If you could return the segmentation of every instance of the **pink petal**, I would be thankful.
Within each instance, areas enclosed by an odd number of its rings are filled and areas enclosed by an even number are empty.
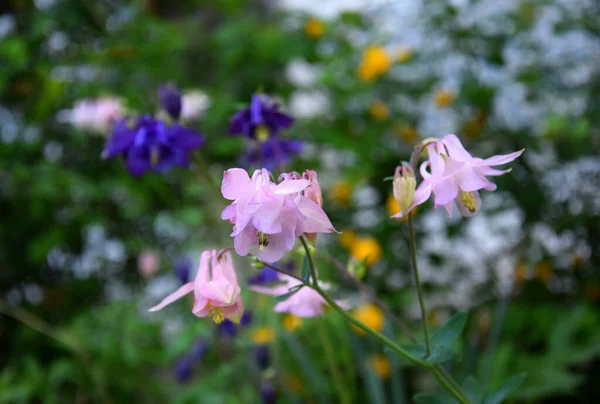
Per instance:
[[[440,205],[444,205],[454,200],[458,194],[459,188],[458,186],[452,177],[444,179],[438,183],[433,187],[434,199],[435,204]]]
[[[225,318],[231,321],[236,324],[239,324],[244,312],[244,308],[242,299],[241,295],[239,295],[233,305],[226,307],[222,308],[221,310]]]
[[[235,236],[234,241],[234,248],[237,254],[241,256],[245,256],[249,254],[252,246],[257,244],[257,240],[256,231],[253,227],[249,226],[241,232]]]
[[[225,220],[229,220],[233,223],[235,223],[236,219],[236,214],[237,208],[235,204],[231,204],[226,207],[223,210],[221,214],[221,219]]]
[[[307,219],[301,222],[302,231],[306,233],[325,233],[336,232],[336,231],[326,214],[320,206],[311,200],[305,197],[301,197],[298,202],[298,209]]]
[[[469,192],[476,191],[485,188],[491,183],[484,177],[479,176],[473,169],[469,167],[465,167],[461,172],[456,174],[458,182],[459,187],[464,191]]]
[[[194,290],[194,282],[190,282],[185,284],[164,299],[157,305],[148,310],[152,312],[158,311],[177,300],[190,293]]]
[[[256,254],[258,258],[268,263],[272,263],[278,261],[282,258],[284,254],[287,251],[286,246],[290,243],[285,241],[285,237],[280,234],[272,235],[269,238],[269,244],[265,247],[261,249],[259,248]]]
[[[251,182],[247,172],[243,169],[239,168],[232,168],[224,172],[221,190],[224,198],[231,200],[239,199],[242,195],[250,189]]]
[[[271,202],[263,205],[256,212],[252,220],[252,224],[257,230],[267,234],[275,234],[281,232],[282,228],[282,208],[284,200],[280,197],[275,199]]]
[[[500,165],[508,163],[516,159],[523,153],[525,149],[520,150],[509,154],[493,156],[489,158],[484,160],[482,165],[491,166]]]
[[[220,259],[218,261],[218,265],[220,266],[222,275],[232,284],[238,284],[237,275],[234,267],[232,255],[229,251],[225,251],[220,255]]]
[[[437,179],[441,178],[444,172],[445,165],[444,160],[441,156],[435,149],[434,144],[430,144],[428,147],[429,160],[430,164],[429,164],[431,171],[431,176]]]
[[[283,195],[301,192],[303,190],[310,185],[310,181],[303,179],[296,180],[286,180],[277,185],[274,191],[275,194],[279,195]]]
[[[248,288],[251,290],[262,294],[274,296],[279,296],[284,294],[288,292],[289,287],[288,286],[284,284],[280,284],[272,287],[258,286],[249,286]]]
[[[481,206],[481,199],[478,192],[473,192],[473,196],[475,204],[475,212],[471,212],[468,208],[465,207],[460,198],[458,198],[455,200],[457,207],[459,211],[463,217],[468,217],[472,216],[480,210]]]
[[[441,141],[446,147],[448,151],[449,155],[452,159],[463,161],[468,161],[473,158],[469,152],[465,149],[457,136],[453,134],[450,134],[443,137]]]
[[[201,295],[210,300],[212,306],[218,307],[231,305],[239,293],[239,286],[231,284],[223,277],[215,279],[215,278],[208,283],[200,286],[200,291]]]

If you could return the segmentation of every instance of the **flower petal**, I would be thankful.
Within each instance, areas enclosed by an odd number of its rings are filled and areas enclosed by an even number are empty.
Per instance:
[[[251,187],[251,182],[250,178],[245,170],[240,168],[233,168],[225,171],[223,177],[221,188],[222,193],[224,198],[231,200],[237,199],[243,196]]]
[[[296,180],[286,180],[277,185],[273,192],[277,195],[284,195],[296,193],[300,192],[306,188],[310,185],[310,181],[305,179],[300,179]]]
[[[308,198],[302,196],[299,198],[298,205],[298,209],[307,219],[301,222],[302,231],[306,233],[326,233],[337,232],[326,214],[320,206]]]
[[[249,254],[252,246],[257,244],[256,231],[252,226],[247,226],[244,230],[235,236],[234,241],[234,248],[237,254],[241,256],[245,256]]]
[[[523,153],[525,149],[518,150],[520,151],[507,154],[493,156],[484,160],[482,165],[491,166],[500,165],[508,163],[516,159]]]
[[[194,290],[194,282],[190,282],[181,286],[181,287],[161,301],[159,304],[148,310],[151,312],[158,311],[177,300],[190,293]]]

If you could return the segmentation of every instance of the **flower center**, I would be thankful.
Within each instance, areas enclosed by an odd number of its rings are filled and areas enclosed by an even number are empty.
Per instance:
[[[152,146],[150,153],[150,161],[152,166],[154,166],[159,163],[160,157],[160,151],[159,147],[155,145],[156,146]]]
[[[269,235],[267,234],[265,234],[259,231],[258,233],[257,231],[257,237],[260,251],[261,250],[262,250],[269,245]]]
[[[472,214],[476,211],[476,206],[474,197],[472,192],[467,192],[460,190],[459,192],[459,196],[462,203]]]
[[[262,124],[260,124],[256,126],[255,131],[255,136],[260,142],[264,142],[268,140],[269,136],[269,129],[266,125]]]
[[[215,307],[210,312],[210,314],[214,323],[216,324],[220,324],[226,319],[220,310],[220,309]]]

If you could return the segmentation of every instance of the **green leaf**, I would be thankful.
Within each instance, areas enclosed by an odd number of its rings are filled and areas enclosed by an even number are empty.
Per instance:
[[[447,395],[443,394],[435,393],[419,393],[413,396],[413,400],[415,404],[455,404],[456,400]]]
[[[526,378],[526,373],[522,373],[507,380],[493,393],[484,400],[484,404],[500,404],[503,400],[520,387]]]
[[[479,384],[476,379],[472,376],[468,376],[463,383],[463,389],[468,398],[475,404],[481,403],[482,399],[482,393]]]
[[[432,346],[432,351],[429,357],[425,358],[428,363],[435,364],[446,362],[451,360],[455,360],[458,356],[452,350],[446,347],[438,345]]]
[[[384,177],[383,180],[384,181],[393,181],[394,177],[395,176],[386,176],[388,177]]]
[[[426,357],[426,350],[424,346],[416,344],[412,344],[410,345],[401,346],[405,351],[418,358],[423,359]]]
[[[276,301],[279,302],[287,300],[290,297],[296,293],[303,287],[306,285],[301,284],[303,285],[299,285],[292,287],[294,288],[289,289],[288,293],[286,293],[282,295],[276,297]]]
[[[445,324],[432,335],[430,342],[432,346],[437,345],[452,349],[454,342],[458,340],[464,329],[468,316],[467,312],[458,312],[451,317]]]
[[[301,277],[303,281],[308,282],[310,275],[310,263],[308,257],[308,255],[306,255],[304,259]]]

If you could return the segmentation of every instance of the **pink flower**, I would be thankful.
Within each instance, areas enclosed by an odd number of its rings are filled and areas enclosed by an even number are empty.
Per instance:
[[[155,250],[145,249],[139,254],[137,262],[138,266],[138,271],[143,278],[148,279],[150,278],[158,271],[160,263],[160,255]]]
[[[76,102],[72,110],[63,112],[63,119],[70,123],[78,129],[88,130],[100,133],[104,133],[108,131],[113,123],[124,116],[125,111],[120,100],[113,97],[103,97],[96,99],[84,99]]]
[[[185,284],[154,307],[150,311],[157,311],[190,293],[194,291],[194,303],[192,313],[199,317],[211,316],[214,322],[218,324],[227,319],[238,324],[244,312],[243,304],[231,254],[228,250],[220,254],[215,250],[211,251],[204,251],[201,255],[199,268],[195,280]]]
[[[234,168],[225,171],[221,188],[223,196],[233,202],[223,210],[221,217],[231,222],[234,226],[231,235],[234,239],[234,248],[238,254],[244,256],[250,253],[253,246],[258,246],[256,254],[260,259],[269,262],[278,261],[284,253],[292,250],[296,239],[304,233],[326,233],[335,231],[329,219],[320,206],[301,193],[311,184],[307,179],[297,179],[297,175],[289,174],[282,175],[283,180],[278,185],[271,180],[271,174],[267,169],[256,170],[251,179],[244,169]]]
[[[316,317],[324,314],[324,307],[327,303],[315,290],[307,286],[305,286],[284,301],[277,303],[274,308],[275,312],[286,312],[299,317]],[[281,283],[272,287],[258,286],[251,286],[250,289],[259,293],[275,296],[279,296],[288,293],[291,288],[299,287],[300,281],[292,277],[280,274],[279,276]],[[338,300],[336,303],[345,309],[350,308],[349,304],[345,301]],[[325,290],[330,289],[328,284],[319,282],[320,286]]]
[[[525,149],[505,155],[499,155],[484,159],[474,157],[464,149],[459,139],[455,135],[450,134],[435,142],[428,145],[427,149],[430,159],[421,165],[420,170],[423,180],[415,192],[414,200],[408,211],[425,202],[433,192],[435,209],[443,206],[451,218],[453,202],[455,202],[462,216],[471,216],[480,209],[481,201],[478,191],[482,189],[493,191],[497,188],[495,184],[488,180],[487,176],[497,176],[505,174],[511,170],[499,170],[492,167],[509,163],[521,155]],[[393,217],[403,217],[401,212]]]

